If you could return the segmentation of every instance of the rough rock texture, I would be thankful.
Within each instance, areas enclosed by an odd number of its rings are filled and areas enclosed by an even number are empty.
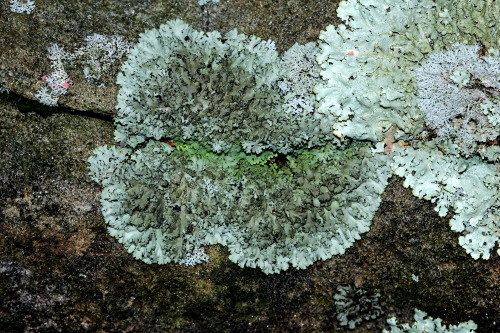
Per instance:
[[[335,13],[336,1],[249,1],[229,0],[199,8],[196,1],[36,1],[37,8],[31,15],[11,13],[5,0],[0,4],[0,85],[9,88],[13,93],[0,95],[0,293],[0,332],[108,332],[297,331],[349,331],[336,322],[333,297],[338,284],[349,284],[380,293],[386,317],[361,324],[355,332],[380,332],[387,317],[396,316],[400,322],[410,322],[415,307],[452,324],[471,319],[478,324],[478,332],[500,332],[498,311],[500,260],[496,254],[488,261],[475,261],[458,245],[458,235],[449,229],[449,217],[440,218],[429,202],[416,199],[395,176],[383,196],[383,200],[369,232],[342,256],[315,264],[307,270],[290,270],[277,275],[266,275],[256,269],[242,269],[227,260],[227,250],[218,246],[208,247],[209,263],[193,267],[174,265],[148,265],[134,259],[106,231],[99,204],[100,188],[87,177],[87,158],[93,148],[112,142],[112,122],[117,89],[114,82],[119,65],[105,77],[106,89],[86,82],[80,68],[68,69],[75,85],[59,100],[60,108],[46,108],[32,101],[35,91],[45,84],[40,77],[50,71],[46,48],[55,42],[70,50],[80,47],[85,37],[94,33],[123,35],[134,43],[142,31],[174,18],[181,18],[200,29],[227,31],[235,27],[245,33],[276,41],[282,51],[294,43],[312,41],[327,24],[336,23]]]

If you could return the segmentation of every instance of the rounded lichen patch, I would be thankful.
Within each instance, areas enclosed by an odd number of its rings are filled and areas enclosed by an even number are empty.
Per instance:
[[[215,152],[236,152],[241,151],[251,154],[259,154],[266,149],[285,154],[302,147],[311,147],[324,144],[333,139],[331,124],[328,119],[317,113],[314,107],[315,99],[311,88],[319,79],[319,68],[313,58],[318,49],[314,43],[292,46],[283,56],[279,56],[272,41],[264,41],[254,36],[248,37],[233,30],[223,35],[216,31],[205,33],[196,30],[180,20],[167,22],[158,29],[146,31],[132,50],[117,80],[121,88],[118,97],[115,137],[117,141],[134,147],[149,138],[171,137],[177,140],[193,140]]]
[[[278,272],[291,266],[303,268],[320,259],[327,259],[336,254],[341,254],[367,231],[388,177],[387,159],[383,156],[373,156],[369,148],[359,144],[343,151],[331,146],[289,155],[286,165],[280,166],[270,162],[273,155],[216,154],[184,145],[174,148],[166,143],[151,141],[144,147],[136,150],[115,148],[100,148],[90,160],[93,177],[104,185],[101,202],[105,219],[109,226],[109,231],[137,258],[149,263],[179,262],[186,255],[198,247],[209,244],[221,244],[228,247],[231,260],[242,266],[259,267],[266,273]]]
[[[367,231],[390,173],[387,156],[375,155],[367,145],[342,143],[333,134],[331,118],[316,111],[312,88],[318,81],[319,69],[313,58],[318,49],[314,43],[293,46],[280,58],[274,48],[274,42],[237,34],[232,31],[223,36],[217,32],[200,32],[177,20],[145,32],[131,52],[116,82],[121,86],[118,98],[115,138],[122,147],[98,148],[90,159],[92,178],[103,185],[101,203],[108,230],[137,258],[149,263],[184,262],[205,245],[220,244],[228,247],[230,260],[242,266],[259,267],[266,273],[274,273],[291,267],[304,268],[318,260],[341,254]]]

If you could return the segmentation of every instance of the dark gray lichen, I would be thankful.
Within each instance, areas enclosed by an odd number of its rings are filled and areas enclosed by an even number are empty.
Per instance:
[[[339,285],[337,288],[337,292],[334,296],[336,312],[336,317],[341,326],[348,326],[349,329],[353,329],[363,321],[377,318],[384,313],[380,303],[380,294],[367,291],[363,289],[350,286],[351,285]]]

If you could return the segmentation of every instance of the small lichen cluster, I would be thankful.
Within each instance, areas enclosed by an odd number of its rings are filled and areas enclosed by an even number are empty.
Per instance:
[[[362,322],[367,320],[379,318],[384,313],[380,303],[380,294],[366,291],[366,290],[348,285],[339,285],[337,288],[337,292],[334,296],[336,313],[336,317],[341,326],[346,326],[350,329],[353,329]]]
[[[0,94],[9,94],[10,92],[10,90],[2,86],[0,86]]]
[[[412,325],[408,324],[404,324],[398,325],[395,317],[388,319],[387,322],[390,327],[390,331],[384,329],[382,333],[420,333],[424,332],[431,333],[474,333],[478,326],[472,321],[463,322],[457,325],[442,325],[442,320],[438,318],[434,319],[431,317],[427,317],[427,313],[417,309],[416,308],[414,317],[415,321]]]
[[[10,10],[13,12],[18,13],[22,13],[31,14],[35,8],[36,7],[35,2],[34,0],[9,0],[10,4]]]
[[[85,45],[79,48],[72,53],[64,50],[64,48],[56,44],[52,44],[48,49],[48,57],[51,62],[51,66],[53,72],[42,77],[46,82],[48,86],[43,87],[36,92],[35,97],[39,99],[40,103],[50,106],[57,106],[59,98],[67,92],[72,83],[72,81],[65,69],[68,65],[77,65],[83,68],[83,74],[86,80],[95,82],[99,80],[103,74],[107,73],[115,62],[127,54],[131,44],[125,41],[122,36],[107,36],[95,34],[85,38]]]
[[[108,73],[113,64],[127,55],[132,44],[128,42],[121,36],[116,35],[110,36],[98,34],[93,34],[85,38],[85,45],[74,51],[74,53],[69,56],[64,60],[83,67],[83,72],[84,76],[87,81],[99,81],[104,73]]]
[[[217,3],[221,0],[198,0],[198,4],[201,6],[203,6],[209,3]]]
[[[179,261],[179,264],[187,266],[195,266],[204,262],[208,262],[209,260],[209,255],[205,253],[205,251],[203,247],[194,248],[192,252],[185,255],[184,258]]]

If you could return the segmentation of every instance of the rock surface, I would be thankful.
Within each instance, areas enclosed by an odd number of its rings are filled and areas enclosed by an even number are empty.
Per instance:
[[[410,322],[415,307],[452,324],[472,319],[479,325],[477,332],[499,332],[499,258],[496,254],[489,260],[473,260],[458,244],[458,235],[450,230],[447,218],[439,218],[431,203],[416,199],[395,176],[386,191],[370,231],[342,256],[315,264],[306,270],[290,270],[278,275],[266,275],[258,270],[240,268],[227,259],[227,250],[218,246],[208,247],[209,263],[189,268],[177,265],[149,265],[133,259],[106,231],[99,204],[100,188],[87,177],[87,158],[95,147],[112,142],[114,104],[117,91],[114,81],[120,67],[117,62],[104,77],[105,88],[86,81],[80,68],[67,69],[74,85],[59,99],[59,108],[47,108],[34,101],[34,93],[46,83],[39,78],[51,71],[46,49],[54,42],[70,51],[81,47],[86,36],[94,34],[123,35],[128,41],[135,42],[140,32],[174,18],[180,18],[199,29],[227,31],[236,28],[242,32],[274,40],[282,51],[297,42],[313,41],[327,24],[338,24],[335,14],[337,1],[251,1],[227,0],[201,7],[195,1],[57,1],[36,1],[36,9],[31,15],[11,13],[7,1],[0,2],[0,85],[12,91],[0,95],[0,260],[0,332],[105,332],[302,331],[349,331],[336,322],[333,295],[338,284],[350,284],[380,293],[386,316],[361,325],[355,332],[381,332],[386,318],[396,315],[400,322]]]

